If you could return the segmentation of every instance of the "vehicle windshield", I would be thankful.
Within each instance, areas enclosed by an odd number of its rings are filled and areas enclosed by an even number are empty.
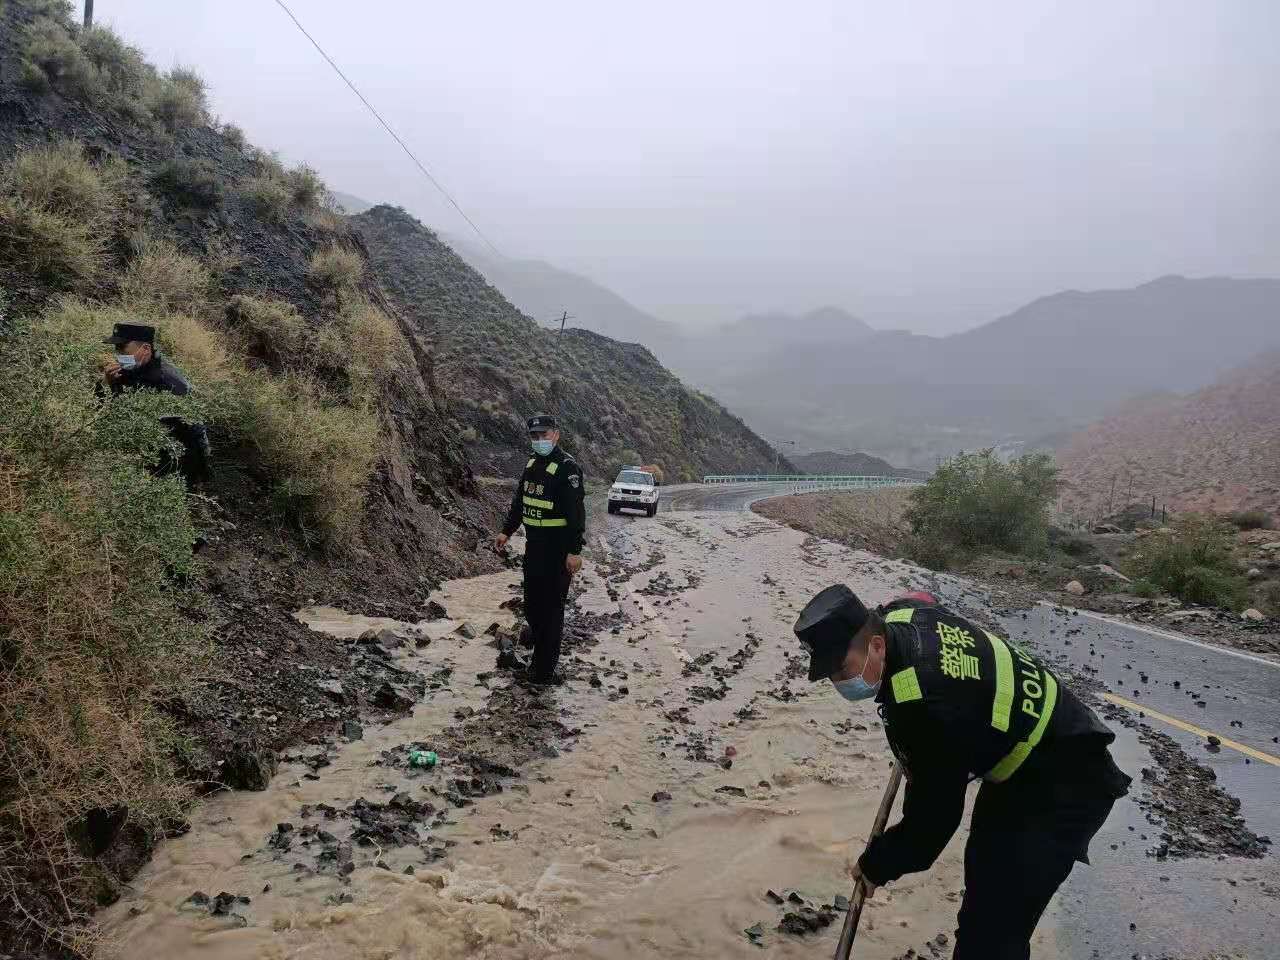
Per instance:
[[[653,478],[651,474],[639,471],[622,471],[618,476],[616,483],[622,484],[653,485]]]

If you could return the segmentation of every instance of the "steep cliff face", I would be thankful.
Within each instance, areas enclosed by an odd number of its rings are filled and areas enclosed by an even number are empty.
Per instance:
[[[507,471],[522,457],[524,417],[536,412],[551,412],[564,420],[567,447],[597,476],[634,455],[641,461],[661,463],[669,480],[691,479],[710,472],[750,472],[774,467],[774,454],[770,446],[714,400],[685,386],[640,345],[619,342],[585,330],[569,329],[563,333],[543,328],[524,315],[430,230],[400,209],[382,205],[350,219],[367,247],[383,288],[424,347],[432,351],[439,381],[450,400],[480,466]]]

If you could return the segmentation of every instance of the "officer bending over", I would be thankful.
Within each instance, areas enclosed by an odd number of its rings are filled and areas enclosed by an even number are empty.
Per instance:
[[[531,679],[538,684],[553,683],[561,645],[565,604],[571,579],[581,567],[581,554],[585,540],[584,481],[582,471],[576,461],[559,447],[560,432],[555,418],[541,414],[528,420],[528,431],[533,452],[519,481],[503,529],[496,542],[499,550],[504,550],[510,536],[523,524],[527,541],[523,567],[524,607],[534,649]]]
[[[907,778],[902,819],[870,844],[852,871],[870,896],[876,887],[931,867],[961,822],[968,781],[981,777],[965,852],[965,889],[958,920],[953,960],[1028,960],[1032,933],[1050,899],[1078,861],[1088,864],[1088,845],[1131,780],[1115,766],[1108,748],[1115,736],[1053,673],[1024,651],[928,599],[899,599],[870,612],[846,585],[823,589],[802,611],[793,629],[810,655],[809,681],[828,678],[848,701],[875,699],[891,746]]]

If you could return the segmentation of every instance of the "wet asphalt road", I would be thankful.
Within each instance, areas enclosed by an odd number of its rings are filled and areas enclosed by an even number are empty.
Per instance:
[[[1172,737],[1192,758],[1212,768],[1221,787],[1241,801],[1241,813],[1250,829],[1276,840],[1262,860],[1237,858],[1156,860],[1146,852],[1158,843],[1160,829],[1149,823],[1134,799],[1142,792],[1141,770],[1155,762],[1132,729],[1112,724],[1119,735],[1113,751],[1120,766],[1135,779],[1129,796],[1121,800],[1091,848],[1092,867],[1075,869],[1044,922],[1055,924],[1060,955],[1076,960],[1103,958],[1194,958],[1225,956],[1272,960],[1280,957],[1280,759],[1280,664],[1246,654],[1211,647],[1164,632],[1043,605],[1000,618],[1012,638],[1048,655],[1063,671],[1091,677],[1114,695],[1265,755],[1261,759],[1224,745],[1216,752],[1207,751],[1205,736],[1147,714],[1140,721]],[[663,510],[745,510],[752,502],[789,492],[784,484],[747,484],[718,486],[685,485],[663,489]]]

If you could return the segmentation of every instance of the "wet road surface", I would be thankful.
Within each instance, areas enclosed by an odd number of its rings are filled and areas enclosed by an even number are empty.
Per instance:
[[[216,796],[194,813],[190,834],[164,844],[122,902],[104,913],[103,928],[121,957],[305,960],[441,957],[812,957],[830,954],[841,920],[802,936],[776,929],[794,903],[775,904],[766,893],[795,894],[816,909],[849,892],[843,861],[860,850],[885,781],[889,754],[873,710],[844,703],[826,684],[808,685],[790,628],[799,607],[820,587],[843,580],[873,603],[925,582],[962,608],[990,608],[983,588],[807,537],[740,509],[763,490],[664,488],[665,511],[657,517],[610,516],[591,533],[599,555],[581,578],[570,622],[604,623],[591,642],[568,648],[564,686],[525,694],[495,667],[484,627],[512,622],[501,604],[517,590],[517,571],[448,584],[437,596],[450,618],[420,625],[430,644],[393,651],[400,665],[437,679],[410,716],[366,729],[362,740],[301,747],[263,793]],[[1127,798],[1094,844],[1092,868],[1076,870],[1035,940],[1037,957],[1206,957],[1215,951],[1257,958],[1280,956],[1274,922],[1280,889],[1276,857],[1153,861],[1145,852],[1159,832]],[[1265,752],[1276,719],[1274,669],[1240,660],[1224,666],[1208,651],[1092,625],[1077,635],[1077,620],[1043,608],[1007,620],[1015,640],[1039,633],[1047,653],[1091,661],[1118,693],[1213,729],[1242,719],[1222,732]],[[929,873],[902,878],[871,900],[856,946],[859,960],[947,956],[962,885],[963,830]],[[467,733],[495,717],[517,731],[549,715],[545,749],[501,778],[504,789],[468,791],[467,751],[485,752],[486,743]],[[1280,769],[1227,750],[1207,755],[1194,736],[1167,727],[1194,758],[1208,763],[1243,801],[1242,814],[1258,833],[1272,832]],[[372,804],[402,813],[432,805],[405,828],[362,845],[357,829]],[[330,609],[299,611],[313,628],[352,638],[374,623]],[[1151,757],[1136,735],[1123,730],[1117,758],[1138,782]],[[222,917],[185,903],[194,890],[247,897]],[[414,770],[404,760],[411,744],[442,749],[436,769]],[[1204,709],[1171,688],[1174,677],[1209,686]],[[1136,699],[1124,664],[1144,659],[1149,682]],[[1235,668],[1254,676],[1234,702]],[[476,627],[474,640],[454,631],[463,620]],[[759,924],[759,947],[743,932]]]

